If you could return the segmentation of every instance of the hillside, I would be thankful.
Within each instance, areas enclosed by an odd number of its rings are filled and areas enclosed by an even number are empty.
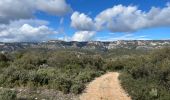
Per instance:
[[[91,89],[99,88],[96,93],[100,95],[105,91],[111,91],[108,94],[115,97],[120,91],[112,91],[112,89],[115,88],[122,91],[121,89],[123,87],[126,93],[129,94],[132,100],[169,100],[169,92],[170,94],[169,85],[169,77],[170,73],[169,69],[170,63],[170,49],[166,48],[151,50],[144,50],[121,48],[111,50],[107,50],[103,52],[95,50],[71,49],[59,49],[53,50],[29,48],[30,49],[18,50],[12,52],[0,53],[0,98],[11,98],[3,100],[23,100],[31,100],[36,98],[40,99],[53,100],[55,98],[62,97],[58,100],[70,100],[67,98],[72,98],[72,100],[76,100],[80,94],[84,93],[87,86],[87,94],[87,95],[91,96],[88,91],[92,91]],[[117,72],[121,73],[119,79],[118,81],[118,74],[114,74],[115,78],[106,73],[109,72]],[[100,86],[106,87],[101,84],[106,84],[109,88],[105,90],[101,90]],[[105,75],[110,78],[105,80]],[[95,78],[96,80],[98,76],[99,78],[96,83]],[[120,86],[119,82],[121,83],[121,87]],[[97,84],[100,85],[98,88]],[[90,84],[92,81],[92,85]],[[116,83],[112,82],[115,81]]]
[[[92,50],[96,50],[103,51],[115,49],[121,48],[134,49],[143,49],[145,50],[159,48],[165,47],[169,47],[170,45],[170,40],[128,40],[123,40],[108,42],[95,41],[87,42],[79,42],[73,41],[69,42],[56,40],[49,40],[51,41],[43,42],[21,42],[7,43],[1,42],[0,45],[0,51],[6,52],[7,51],[24,50],[22,49],[33,48],[50,49],[50,50],[63,49],[77,49]]]

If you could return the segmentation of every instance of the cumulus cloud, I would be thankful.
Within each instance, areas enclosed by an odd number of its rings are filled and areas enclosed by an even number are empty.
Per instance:
[[[9,21],[22,19],[26,19],[33,18],[36,11],[40,11],[55,15],[61,15],[65,14],[71,10],[71,7],[64,1],[66,0],[0,0],[0,23],[8,23]]]
[[[41,11],[47,12],[54,15],[63,15],[68,12],[71,11],[71,7],[67,4],[66,4],[65,0],[37,0],[37,8]]]
[[[170,5],[165,6],[167,7],[161,8],[153,7],[147,12],[140,10],[139,10],[137,6],[128,6],[118,5],[113,7],[105,10],[100,13],[93,19],[83,13],[75,12],[72,14],[71,19],[72,20],[71,25],[74,28],[78,30],[79,31],[75,33],[73,37],[73,40],[84,41],[85,39],[85,41],[92,37],[93,37],[94,34],[86,35],[90,32],[88,31],[95,31],[97,32],[103,30],[109,30],[112,32],[133,32],[142,29],[149,28],[166,26],[170,26]],[[112,38],[113,40],[122,39],[144,39],[146,38],[139,37],[135,37],[127,35],[126,35],[122,37]]]
[[[114,6],[105,10],[100,13],[93,19],[83,13],[75,12],[72,14],[71,19],[72,20],[71,25],[74,28],[78,30],[90,31],[91,30],[96,31],[105,30],[109,30],[112,32],[131,32],[136,31],[140,29],[151,28],[155,27],[170,26],[170,6],[169,3],[166,7],[162,8],[152,7],[148,12],[140,10],[139,10],[137,6],[126,6],[120,5]]]
[[[74,12],[71,17],[71,27],[75,28],[75,29],[83,31],[90,31],[94,30],[94,23],[92,19],[83,13],[75,12]]]
[[[36,19],[22,19],[18,20],[10,21],[11,22],[7,25],[10,27],[14,27],[21,26],[24,24],[28,24],[34,26],[34,27],[43,25],[47,25],[50,23],[48,21]],[[1,23],[1,25],[2,25],[2,24]]]
[[[11,23],[7,25],[3,24],[0,25],[0,40],[3,42],[17,42],[24,41],[28,42],[35,41],[41,41],[46,40],[50,38],[49,36],[51,35],[58,34],[58,32],[53,29],[50,28],[46,25],[47,23],[43,21],[39,20],[35,20],[34,22],[23,20],[21,21],[9,22]],[[28,22],[30,23],[25,23]]]
[[[92,40],[95,35],[96,32],[92,31],[79,31],[75,33],[72,38],[72,41],[87,41]]]
[[[99,30],[107,28],[108,29],[113,32],[130,32],[135,31],[140,29],[156,27],[163,26],[170,26],[170,5],[168,5],[165,7],[161,9],[161,8],[152,7],[149,11],[150,12],[145,12],[140,10],[135,6],[128,6],[118,5],[111,8],[107,9],[103,11],[99,14],[97,16],[95,19],[97,29]]]
[[[71,11],[72,10],[70,6],[70,5],[67,4],[65,0],[0,0],[0,41],[7,42],[13,42],[26,41],[30,42],[31,41],[41,41],[45,40],[50,39],[50,36],[54,36],[54,34],[58,34],[59,32],[49,27],[48,26],[49,22],[47,21],[35,19],[34,14],[39,11],[43,12],[57,16],[60,16],[65,14]]]
[[[72,27],[78,30],[78,31],[73,34],[75,35],[73,35],[71,40],[74,41],[87,41],[92,40],[96,33],[95,30],[95,25],[92,19],[88,16],[83,13],[75,12],[74,12],[71,17],[71,27]]]
[[[16,20],[21,18],[25,19],[28,18],[33,17],[34,9],[35,5],[34,7],[32,0],[0,0],[0,23],[5,23],[10,21],[11,20]]]

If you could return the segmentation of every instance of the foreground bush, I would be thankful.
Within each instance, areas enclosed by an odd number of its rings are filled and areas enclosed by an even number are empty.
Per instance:
[[[0,90],[0,100],[16,100],[17,96],[15,91],[9,90],[7,90],[3,89],[5,90]]]
[[[165,48],[163,49],[157,50],[153,52],[148,55],[135,57],[133,60],[129,59],[129,60],[125,65],[126,70],[123,72],[120,78],[123,86],[132,97],[132,99],[137,100],[170,100],[170,50],[169,48]]]
[[[7,61],[5,60],[7,60],[5,55],[0,55],[0,66],[2,65],[1,60],[4,62],[9,62],[9,65],[0,69],[1,73],[0,74],[0,86],[3,87],[10,88],[21,87],[38,88],[45,87],[43,88],[55,89],[63,92],[64,93],[73,93],[77,94],[81,93],[84,89],[86,84],[94,79],[94,78],[99,76],[103,74],[104,70],[102,68],[104,62],[103,58],[99,55],[90,55],[78,52],[72,51],[50,51],[52,52],[44,51],[37,51],[32,50],[34,51],[29,50],[31,51],[26,51],[19,53],[18,52],[10,55],[12,59]]]

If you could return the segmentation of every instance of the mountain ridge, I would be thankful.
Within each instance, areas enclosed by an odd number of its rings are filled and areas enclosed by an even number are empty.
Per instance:
[[[48,40],[50,41],[38,42],[14,42],[8,43],[4,42],[0,42],[0,51],[13,51],[22,49],[31,48],[42,48],[51,49],[55,49],[64,48],[62,49],[71,48],[87,49],[98,50],[107,50],[120,48],[135,49],[152,49],[166,47],[170,46],[170,40],[127,40],[109,41],[88,41],[82,42],[74,41],[70,41],[52,40]]]

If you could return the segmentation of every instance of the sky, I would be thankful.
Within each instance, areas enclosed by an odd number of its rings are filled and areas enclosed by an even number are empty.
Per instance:
[[[0,0],[0,42],[35,42],[53,40],[76,41],[104,41],[127,40],[165,40],[170,39],[170,0]]]

